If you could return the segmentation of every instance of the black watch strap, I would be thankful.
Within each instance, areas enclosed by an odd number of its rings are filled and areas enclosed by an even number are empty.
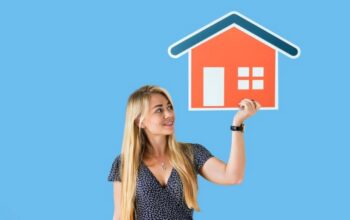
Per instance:
[[[244,124],[243,123],[239,126],[235,126],[231,125],[230,129],[233,131],[237,131],[244,132]]]

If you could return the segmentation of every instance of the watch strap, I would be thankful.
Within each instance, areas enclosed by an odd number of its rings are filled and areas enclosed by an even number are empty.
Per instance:
[[[243,123],[239,126],[235,126],[231,125],[230,128],[232,131],[237,131],[244,132],[244,124]]]

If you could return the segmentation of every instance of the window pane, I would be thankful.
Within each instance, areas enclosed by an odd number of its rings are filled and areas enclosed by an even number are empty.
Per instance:
[[[238,80],[238,89],[241,90],[248,90],[249,88],[249,80]]]
[[[249,77],[249,67],[238,67],[238,76],[241,77]]]
[[[263,90],[264,88],[264,80],[253,80],[253,90]]]
[[[262,67],[253,67],[253,77],[263,77],[264,75],[264,68]]]

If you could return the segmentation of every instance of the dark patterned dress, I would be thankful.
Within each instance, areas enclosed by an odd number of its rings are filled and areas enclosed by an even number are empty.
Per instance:
[[[135,211],[136,220],[189,220],[193,219],[193,209],[188,208],[183,197],[183,190],[180,177],[174,167],[172,170],[166,185],[162,186],[153,174],[145,164],[141,163],[138,174],[136,186]],[[206,161],[213,156],[205,147],[199,144],[190,144],[193,148],[194,162],[195,170],[198,175],[200,169]],[[120,155],[118,155],[114,161],[108,178],[109,181],[121,181],[120,176]]]

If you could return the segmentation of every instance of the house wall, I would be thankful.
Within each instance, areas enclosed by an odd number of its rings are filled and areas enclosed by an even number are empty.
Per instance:
[[[244,98],[251,98],[259,101],[263,107],[274,107],[276,102],[275,98],[275,82],[276,74],[275,66],[276,54],[275,50],[235,27],[233,27],[192,49],[191,54],[190,81],[191,85],[191,107],[194,108],[224,108],[237,107],[240,100]],[[224,67],[225,73],[224,91],[225,89],[224,106],[203,106],[203,67]],[[252,80],[257,78],[252,76],[252,67],[264,67],[264,90],[238,90],[238,78],[244,79],[238,76],[238,67],[249,67],[250,73],[250,77],[246,78],[250,83],[250,89],[252,86]]]

